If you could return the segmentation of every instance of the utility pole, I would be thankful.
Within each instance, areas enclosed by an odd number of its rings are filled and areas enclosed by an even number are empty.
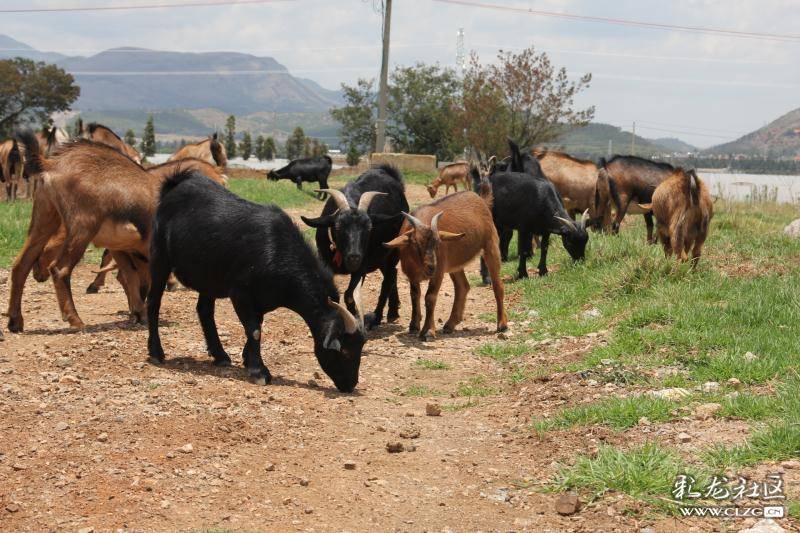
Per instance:
[[[386,120],[388,99],[388,73],[390,34],[391,10],[392,0],[384,0],[383,25],[383,46],[381,72],[379,91],[379,104],[375,152],[380,153],[384,151],[385,143]]]
[[[464,72],[466,65],[466,56],[464,40],[465,33],[463,28],[459,28],[457,32],[456,51],[456,66],[458,74],[463,77]]]
[[[635,147],[636,131],[636,127],[635,120],[633,123],[631,141],[631,155],[635,155]]]
[[[613,139],[609,139],[608,143],[607,156],[608,157],[610,158],[612,154],[613,148]]]

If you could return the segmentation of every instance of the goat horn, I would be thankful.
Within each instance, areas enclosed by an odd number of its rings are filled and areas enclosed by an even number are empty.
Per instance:
[[[353,295],[355,305],[358,316],[357,316],[359,323],[359,328],[363,331],[365,330],[364,319],[364,313],[362,307],[362,303],[361,290],[363,283],[363,277],[354,290]]]
[[[587,223],[589,219],[589,209],[586,209],[582,214],[581,221],[583,229],[584,228],[585,228]]]
[[[441,211],[435,215],[434,216],[431,220],[430,226],[431,230],[434,234],[438,236],[438,221],[441,216],[442,216],[443,212],[444,211]]]
[[[321,193],[326,193],[330,195],[334,200],[340,210],[347,210],[352,209],[345,195],[340,190],[332,189],[318,189],[314,192]]]
[[[359,322],[346,307],[346,306],[329,298],[328,301],[328,305],[332,308],[338,311],[343,320],[346,333],[351,334],[356,332],[359,328]]]
[[[554,218],[559,221],[564,225],[568,227],[573,230],[577,229],[574,223],[574,221],[568,218],[558,217],[560,216],[555,216]]]
[[[381,195],[387,195],[387,193],[375,191],[369,191],[362,194],[359,200],[357,210],[367,214],[370,205],[374,198]]]
[[[92,271],[93,274],[100,274],[109,272],[114,270],[118,268],[117,264],[113,262],[111,264],[97,271]]]
[[[412,215],[409,214],[405,212],[402,212],[402,214],[412,225],[415,230],[417,230],[425,226],[425,224],[420,220]]]

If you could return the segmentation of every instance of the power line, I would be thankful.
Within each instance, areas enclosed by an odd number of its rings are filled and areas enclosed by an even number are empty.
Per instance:
[[[64,7],[42,8],[0,9],[0,13],[38,13],[71,12],[112,11],[161,9],[176,8],[209,7],[236,5],[252,5],[294,1],[297,0],[211,0],[203,2],[169,3],[139,4],[125,4],[110,6],[70,6]]]
[[[434,2],[481,8],[555,18],[573,21],[588,22],[627,26],[674,31],[688,32],[744,38],[771,40],[785,42],[800,42],[800,35],[752,32],[706,27],[677,25],[624,19],[573,14],[569,13],[547,11],[516,7],[466,0],[430,0]]]

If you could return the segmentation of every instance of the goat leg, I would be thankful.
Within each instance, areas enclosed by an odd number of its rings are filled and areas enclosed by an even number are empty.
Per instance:
[[[196,309],[203,332],[207,347],[207,351],[214,359],[214,365],[222,367],[231,366],[231,359],[222,346],[216,326],[214,316],[216,299],[209,295],[201,293],[199,293]]]
[[[94,294],[98,293],[100,288],[105,284],[105,279],[107,271],[102,270],[111,263],[111,254],[109,250],[105,249],[102,256],[100,266],[101,271],[97,275],[91,284],[87,287],[86,292],[88,294]]]
[[[438,270],[429,281],[425,297],[425,303],[426,311],[425,322],[419,334],[420,340],[427,341],[435,338],[435,308],[444,274],[442,270]]]
[[[265,385],[271,382],[272,377],[261,356],[261,331],[263,320],[263,313],[259,312],[250,294],[240,290],[236,290],[230,296],[235,311],[245,331],[247,340],[242,353],[245,365],[248,371],[248,377],[251,382],[261,385]]]
[[[419,282],[410,282],[410,295],[412,307],[412,315],[409,327],[409,333],[415,333],[419,332],[421,319],[420,302],[421,290]]]
[[[150,270],[151,282],[147,300],[147,311],[149,335],[148,336],[148,350],[150,361],[157,364],[163,363],[164,359],[164,353],[159,332],[159,317],[162,298],[171,268],[168,262],[163,258],[163,254],[156,245],[154,246],[150,258]]]
[[[467,295],[470,289],[469,283],[463,270],[449,274],[454,286],[454,301],[450,316],[444,325],[442,331],[445,333],[453,333],[457,325],[463,321]]]

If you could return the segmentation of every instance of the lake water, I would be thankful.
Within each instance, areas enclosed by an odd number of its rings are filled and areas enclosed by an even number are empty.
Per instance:
[[[761,200],[775,201],[783,203],[800,203],[800,176],[782,175],[769,175],[737,174],[700,171],[699,176],[706,182],[712,195],[728,199],[744,201]]]

